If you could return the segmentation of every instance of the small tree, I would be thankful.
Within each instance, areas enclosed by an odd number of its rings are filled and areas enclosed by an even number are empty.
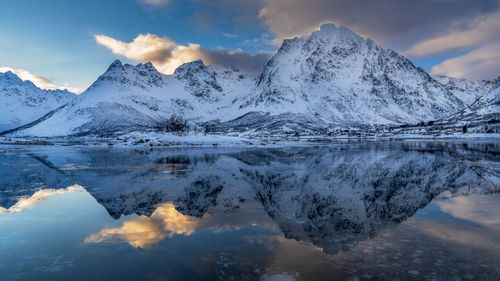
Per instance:
[[[462,131],[465,135],[467,133],[468,129],[467,125],[464,125],[462,129]]]
[[[186,133],[188,129],[186,120],[179,116],[172,116],[168,119],[163,121],[164,122],[159,122],[156,127],[158,131],[165,132],[180,134]]]

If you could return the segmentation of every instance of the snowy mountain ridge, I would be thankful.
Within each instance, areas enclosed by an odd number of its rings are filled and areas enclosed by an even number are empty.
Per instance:
[[[327,24],[308,36],[285,40],[276,54],[267,64],[261,73],[248,73],[229,66],[205,66],[202,61],[195,61],[182,65],[171,75],[160,74],[151,63],[135,65],[123,64],[117,60],[83,93],[74,98],[64,107],[53,106],[51,115],[23,127],[15,132],[13,136],[40,136],[44,137],[94,135],[111,135],[136,131],[156,130],[160,128],[180,127],[217,133],[240,132],[276,132],[283,133],[304,132],[308,133],[323,132],[341,128],[372,128],[418,123],[442,119],[464,110],[495,85],[495,81],[472,82],[451,80],[438,77],[438,81],[404,57],[391,50],[383,48],[369,39],[365,39],[344,27]]]
[[[29,80],[24,81],[12,72],[9,71],[4,73],[0,73],[0,112],[3,116],[0,119],[0,132],[15,128],[36,120],[53,110],[65,104],[76,96],[67,90],[44,90],[37,87]]]
[[[450,116],[444,119],[439,121],[438,124],[446,125],[453,124],[467,125],[482,124],[486,124],[486,126],[497,125],[500,121],[500,87],[497,87],[496,89],[481,97],[471,105],[465,109]]]
[[[227,67],[220,67],[214,68],[205,66],[201,61],[190,62],[179,67],[173,75],[160,74],[151,63],[134,65],[124,64],[117,60],[111,64],[107,71],[91,86],[65,107],[57,110],[51,117],[17,133],[22,135],[45,136],[86,135],[90,134],[103,135],[139,130],[153,130],[173,116],[178,116],[190,121],[191,127],[196,127],[196,123],[222,118],[234,118],[238,117],[232,109],[232,103],[238,95],[245,95],[248,90],[254,83],[255,75],[247,74],[234,75],[237,71],[227,72]],[[224,76],[224,89],[218,81],[217,76]]]
[[[494,90],[500,86],[500,77],[493,80],[469,80],[462,78],[456,78],[443,75],[436,75],[432,77],[439,82],[447,87],[450,91],[454,91],[457,96],[465,101],[470,105],[476,101],[476,100]]]
[[[497,88],[500,87],[500,77],[492,80],[470,80],[463,78],[457,78],[439,74],[437,75],[433,75],[432,77],[439,82],[451,88],[458,88],[466,91],[470,91],[477,92],[480,94],[484,94],[488,93]]]

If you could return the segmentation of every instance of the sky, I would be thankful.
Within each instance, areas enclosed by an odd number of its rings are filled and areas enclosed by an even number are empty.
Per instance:
[[[65,88],[78,92],[85,90],[116,58],[128,63],[152,62],[159,71],[168,74],[183,63],[200,59],[206,64],[231,64],[250,70],[261,69],[266,61],[275,53],[284,39],[307,35],[325,23],[344,25],[364,37],[369,37],[382,46],[396,50],[430,73],[470,79],[492,79],[500,76],[500,0],[421,0],[417,1],[399,0],[150,0],[46,0],[2,0],[0,4],[0,72],[12,71],[24,79],[32,80],[37,86],[50,89]]]

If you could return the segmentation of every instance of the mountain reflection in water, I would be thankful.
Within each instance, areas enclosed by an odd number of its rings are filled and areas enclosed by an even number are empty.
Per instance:
[[[406,248],[394,249],[395,240],[413,234],[402,232],[403,227],[414,226],[427,238],[443,239],[443,233],[455,232],[453,243],[467,245],[469,238],[475,240],[475,247],[488,251],[489,256],[500,260],[500,240],[492,237],[491,231],[499,231],[497,218],[486,215],[478,206],[495,210],[497,194],[489,195],[485,199],[479,196],[500,192],[500,145],[492,143],[412,142],[341,144],[327,146],[286,148],[140,150],[78,147],[32,148],[5,148],[0,151],[0,217],[32,208],[54,194],[81,192],[91,195],[116,222],[84,234],[84,247],[95,245],[107,247],[124,242],[136,249],[151,251],[166,241],[182,237],[188,241],[198,240],[209,231],[215,235],[232,232],[241,233],[245,243],[267,245],[279,242],[290,254],[316,256],[324,266],[321,270],[328,275],[329,259],[350,255],[350,259],[374,262],[371,266],[365,265],[351,271],[337,274],[340,279],[382,277],[390,271],[403,279],[422,275],[426,268],[391,269],[405,254]],[[500,273],[499,263],[475,269],[474,276],[490,277]],[[468,224],[472,227],[486,227],[488,231],[471,232],[466,228],[459,234],[442,220],[455,225]],[[295,272],[286,278],[303,279],[310,274],[304,265],[296,265]],[[270,273],[249,270],[243,279],[264,278]],[[417,250],[406,257],[422,264],[422,250]],[[462,272],[449,272],[444,275],[425,276],[446,279],[451,276],[464,277]],[[279,256],[275,262],[293,264],[292,257]],[[368,258],[376,250],[387,252],[375,261]],[[309,275],[315,279],[329,279],[327,275]],[[435,252],[439,257],[439,244],[434,241]],[[273,249],[267,255],[275,255],[281,250]],[[200,279],[219,277],[201,274]],[[395,252],[386,260],[388,248]],[[440,265],[439,261],[433,261],[432,266]],[[474,198],[483,202],[477,206]],[[246,251],[254,251],[248,244]],[[251,236],[248,229],[254,229]],[[337,267],[343,264],[337,260]]]

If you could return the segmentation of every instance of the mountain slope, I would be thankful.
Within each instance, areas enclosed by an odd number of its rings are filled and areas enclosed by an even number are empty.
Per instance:
[[[35,86],[32,82],[21,80],[18,76],[11,72],[0,73],[0,113],[2,117],[0,120],[0,132],[15,128],[36,120],[53,110],[69,102],[75,95],[65,90],[43,90]]]
[[[459,125],[480,126],[484,125],[488,123],[493,125],[494,123],[497,127],[500,120],[500,86],[498,88],[483,96],[477,100],[477,101],[467,108],[440,121],[438,124],[448,125],[453,124]]]
[[[471,106],[468,110],[472,111],[474,115],[481,116],[489,116],[493,115],[498,117],[500,114],[500,87],[499,87],[483,97],[475,104]]]
[[[466,104],[470,105],[474,103],[476,100],[492,91],[498,87],[500,87],[500,77],[493,80],[469,80],[462,78],[458,78],[450,77],[443,75],[436,75],[432,77],[447,87],[447,89],[454,92],[456,96],[463,100]]]

